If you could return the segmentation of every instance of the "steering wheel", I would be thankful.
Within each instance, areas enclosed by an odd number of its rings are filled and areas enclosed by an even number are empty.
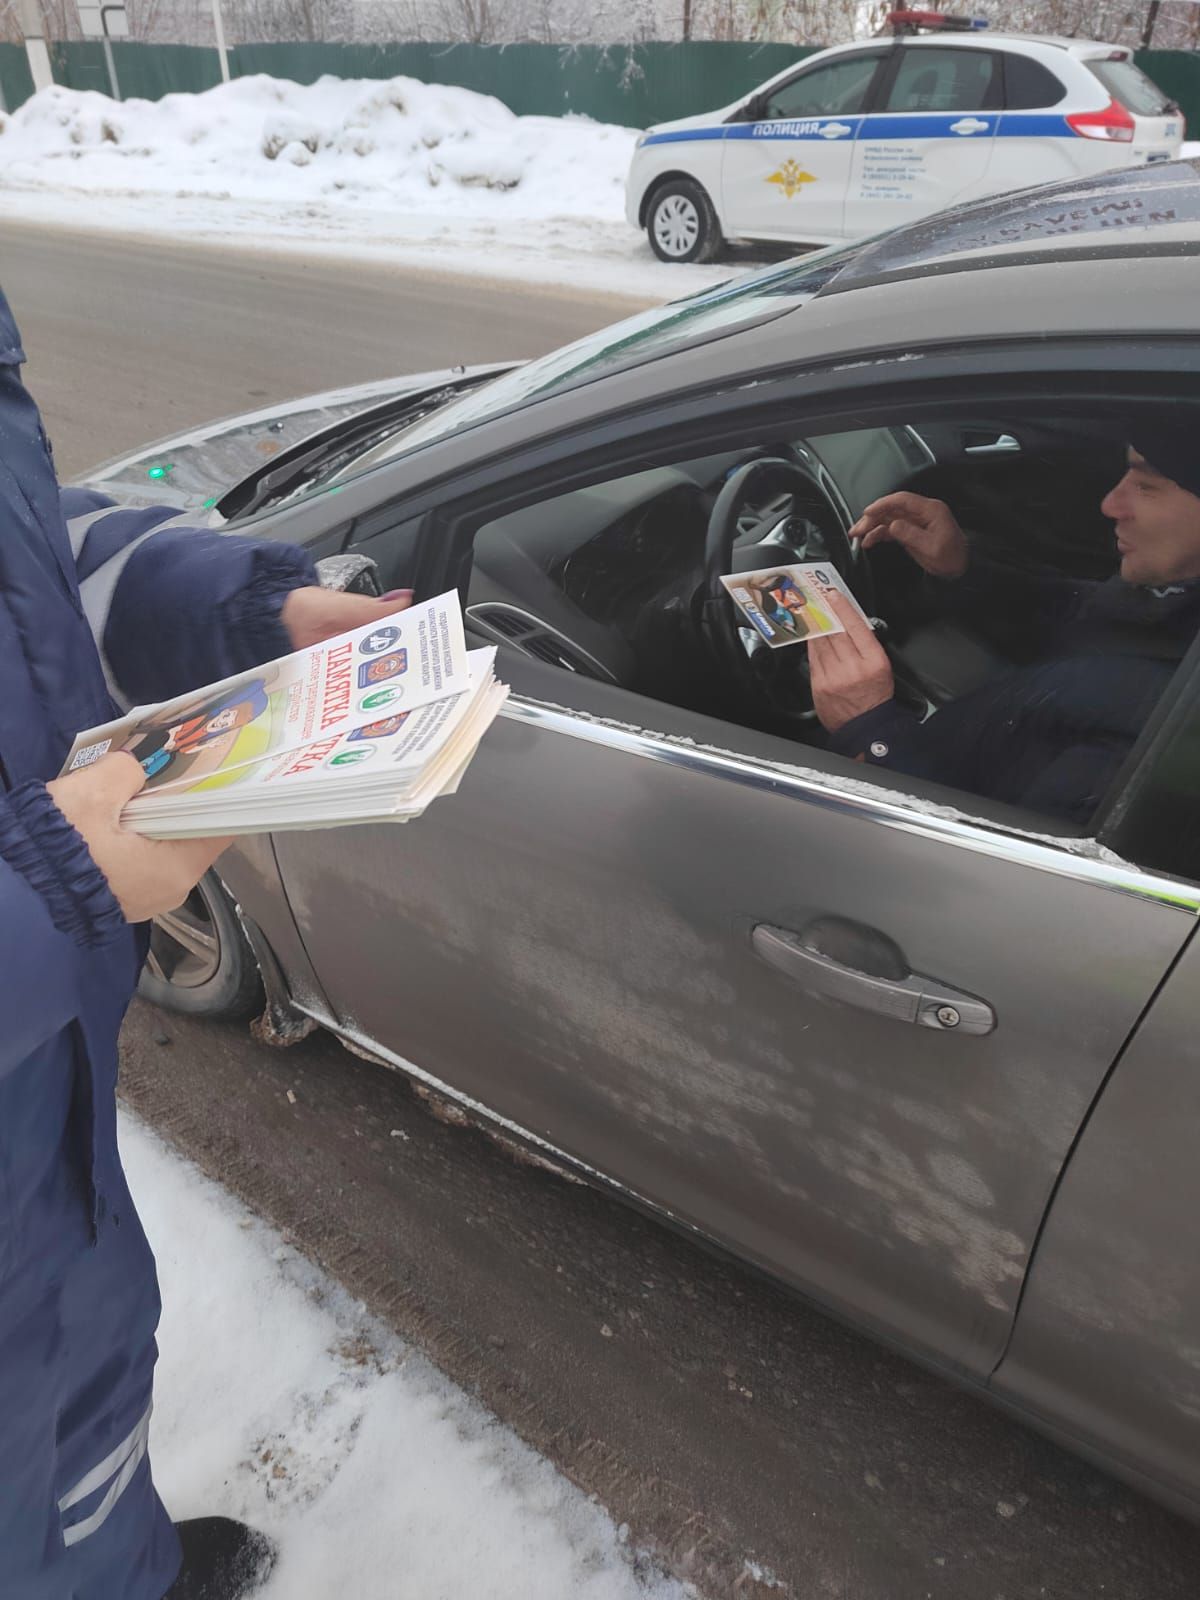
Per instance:
[[[720,579],[725,574],[814,561],[830,564],[857,595],[866,610],[871,611],[866,564],[856,561],[841,514],[813,471],[795,459],[773,456],[754,459],[731,473],[714,504],[707,527],[702,612],[704,634],[725,680],[735,692],[767,702],[773,717],[810,722],[814,716],[807,650],[748,648],[742,633],[748,627]],[[768,512],[760,507],[765,480],[771,480],[787,492],[774,498]]]

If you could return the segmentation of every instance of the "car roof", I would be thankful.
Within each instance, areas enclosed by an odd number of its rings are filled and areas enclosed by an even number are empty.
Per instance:
[[[983,29],[968,31],[939,31],[922,34],[900,36],[880,35],[833,46],[819,53],[824,56],[859,51],[878,45],[902,44],[906,47],[948,45],[985,49],[1003,45],[1031,45],[1052,47],[1080,57],[1103,55],[1118,51],[1124,56],[1133,57],[1132,48],[1096,40],[1019,31],[1005,32]]]
[[[1200,247],[1200,158],[1109,171],[1088,177],[1078,177],[986,198],[929,216],[867,242],[821,293],[841,293],[864,282],[924,275],[935,262],[940,271],[971,271],[986,262],[1002,266],[1005,254],[1019,248],[1025,261],[1046,260],[1078,251],[1082,242],[1094,247],[1093,254],[1119,242],[1123,253],[1155,253],[1169,238],[1174,248]]]

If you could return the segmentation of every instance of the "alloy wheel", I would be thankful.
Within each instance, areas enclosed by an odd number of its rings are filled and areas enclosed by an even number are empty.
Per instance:
[[[191,893],[183,906],[154,918],[147,967],[154,976],[179,988],[197,988],[211,981],[219,970],[221,962],[221,941],[203,881]]]

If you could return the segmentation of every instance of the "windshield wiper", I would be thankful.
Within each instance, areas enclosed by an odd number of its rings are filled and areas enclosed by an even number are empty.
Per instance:
[[[368,447],[404,427],[409,426],[482,381],[481,377],[384,402],[308,436],[228,490],[216,503],[216,509],[227,521],[247,517],[343,464],[348,464]]]

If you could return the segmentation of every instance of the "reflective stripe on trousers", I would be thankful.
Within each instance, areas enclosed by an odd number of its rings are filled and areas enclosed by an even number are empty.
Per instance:
[[[152,1402],[130,1434],[57,1503],[60,1513],[64,1513],[98,1490],[111,1479],[110,1487],[95,1511],[82,1520],[66,1527],[63,1531],[64,1542],[69,1547],[87,1538],[102,1526],[132,1479],[147,1452],[150,1418],[153,1407]]]

